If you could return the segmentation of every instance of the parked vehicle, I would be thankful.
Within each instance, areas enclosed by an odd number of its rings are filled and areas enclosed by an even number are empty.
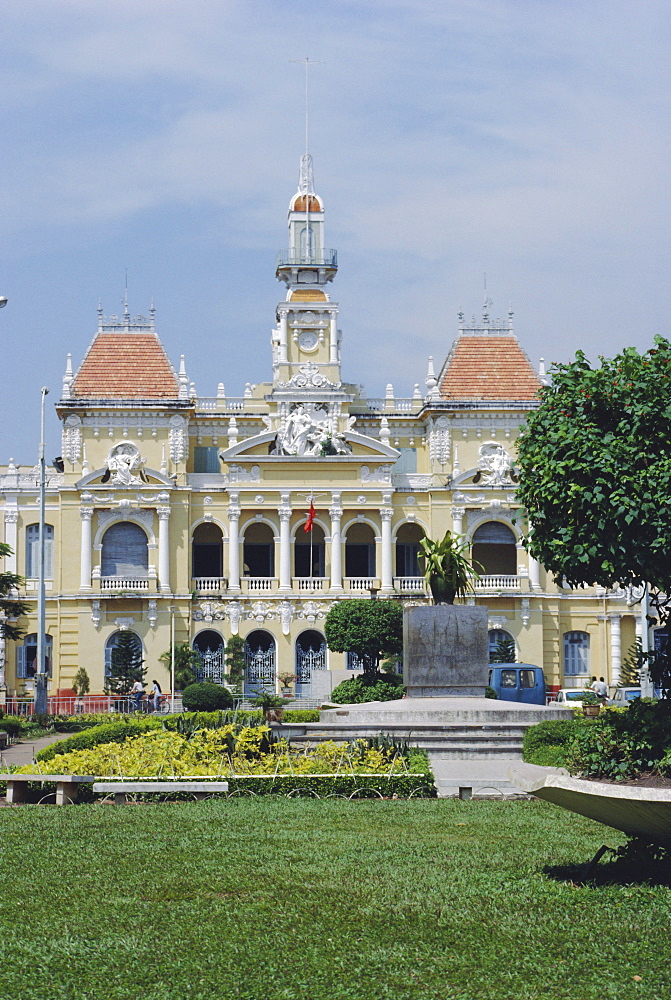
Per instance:
[[[495,664],[490,667],[489,684],[496,692],[499,699],[503,700],[542,705],[546,705],[546,686],[544,673],[541,667],[524,663],[511,663],[509,664]]]
[[[611,696],[607,701],[607,705],[615,707],[624,707],[630,702],[637,698],[641,697],[641,687],[620,687],[615,689]]]
[[[561,688],[557,693],[556,700],[552,702],[550,706],[566,708],[582,708],[587,692],[585,688]]]

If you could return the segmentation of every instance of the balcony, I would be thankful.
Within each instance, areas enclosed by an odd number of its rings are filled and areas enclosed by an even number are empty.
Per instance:
[[[490,592],[502,591],[511,592],[521,590],[521,578],[517,575],[484,575],[474,582],[475,592],[481,592],[485,591]]]
[[[325,577],[295,577],[293,580],[293,590],[300,592],[309,592],[320,591],[328,589],[329,579]]]
[[[394,577],[394,589],[405,594],[419,594],[424,595],[426,592],[424,577]]]
[[[209,577],[204,578],[192,578],[193,589],[198,593],[224,593],[227,588],[227,579],[218,577],[209,578]]]
[[[100,587],[101,591],[121,592],[132,591],[140,591],[149,592],[149,578],[109,577],[100,577]]]
[[[307,251],[299,251],[295,249],[286,249],[278,252],[276,264],[276,268],[295,266],[324,267],[331,269],[337,269],[337,251],[333,249],[326,249],[309,252]]]
[[[270,592],[277,589],[278,583],[278,579],[274,577],[250,577],[242,577],[241,583],[243,589],[251,593]]]
[[[380,587],[380,579],[367,577],[361,578],[344,578],[344,589],[351,592],[364,592],[373,590],[377,591]]]

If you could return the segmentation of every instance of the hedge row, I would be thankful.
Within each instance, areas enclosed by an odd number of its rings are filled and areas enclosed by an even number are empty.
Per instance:
[[[563,766],[569,750],[581,731],[592,724],[592,720],[577,718],[566,720],[549,720],[530,727],[525,732],[523,742],[523,759],[527,762],[543,766]]]
[[[249,776],[228,778],[229,793],[265,795],[287,795],[292,794],[323,798],[328,796],[361,797],[392,797],[396,795],[401,798],[414,797],[431,798],[437,795],[431,774],[368,775],[339,774],[335,775],[299,775]]]

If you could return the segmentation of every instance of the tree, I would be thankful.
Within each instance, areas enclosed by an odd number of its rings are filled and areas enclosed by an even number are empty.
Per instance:
[[[489,662],[493,664],[498,664],[515,663],[517,654],[515,641],[511,635],[498,641],[493,649],[491,649],[489,657]]]
[[[473,591],[473,582],[478,576],[464,552],[468,547],[468,543],[458,540],[448,529],[442,540],[434,540],[424,537],[419,542],[425,561],[425,578],[430,588],[435,604],[453,604],[456,597],[463,597]]]
[[[143,665],[142,649],[140,641],[134,633],[127,631],[121,631],[116,644],[112,649],[110,671],[105,681],[106,691],[114,694],[125,695],[129,693],[135,681],[144,681],[146,670]]]
[[[605,587],[650,584],[652,600],[664,625],[669,623],[671,592],[671,561],[668,553],[671,524],[671,342],[657,336],[654,347],[642,355],[630,347],[612,359],[599,358],[600,364],[593,369],[583,353],[578,351],[574,363],[553,365],[553,383],[541,389],[539,410],[531,414],[518,442],[520,482],[517,497],[526,509],[531,531],[526,543],[529,552],[558,577],[564,577],[571,586],[598,584]],[[662,655],[651,661],[652,677],[671,695],[671,657]]]
[[[77,672],[73,681],[72,687],[77,697],[81,697],[90,692],[90,679],[85,667],[79,667]]]
[[[364,673],[373,676],[377,675],[379,659],[403,652],[403,615],[401,606],[397,601],[385,600],[350,599],[337,602],[328,613],[325,622],[325,635],[329,649],[338,652],[353,652],[364,662]]]
[[[198,680],[197,675],[197,670],[201,662],[200,656],[197,650],[191,648],[188,641],[174,645],[175,661],[175,688],[181,691]],[[168,650],[159,655],[159,659],[166,667],[170,673],[172,666],[172,650]]]
[[[243,638],[237,635],[231,637],[228,641],[226,648],[225,662],[227,670],[225,677],[226,681],[230,684],[234,691],[239,692],[241,688],[244,677],[245,664],[244,649],[245,642]]]
[[[14,573],[2,572],[0,576],[0,635],[6,639],[18,640],[23,637],[25,630],[13,624],[16,620],[30,611],[31,605],[24,601],[19,600],[17,594],[18,587],[23,584],[23,579]],[[12,548],[7,543],[0,543],[0,557],[5,557],[12,554]]]

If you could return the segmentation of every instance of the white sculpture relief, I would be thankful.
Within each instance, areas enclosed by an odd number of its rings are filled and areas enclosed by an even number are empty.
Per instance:
[[[259,465],[253,465],[249,471],[245,470],[242,466],[236,465],[231,465],[228,480],[229,484],[234,484],[242,482],[248,482],[259,483],[261,478],[260,469]]]
[[[228,604],[228,612],[231,628],[232,635],[238,635],[239,631],[239,624],[242,611],[242,606],[239,602],[235,601]]]
[[[91,620],[95,628],[98,629],[100,625],[102,616],[101,607],[101,601],[93,601],[91,607]]]
[[[187,422],[185,418],[176,414],[170,418],[169,441],[170,456],[173,462],[176,463],[183,461],[186,453],[186,426]]]
[[[492,440],[480,446],[478,468],[480,474],[479,481],[488,486],[510,486],[512,482],[511,476],[514,466],[513,459],[501,444]]]
[[[485,494],[468,494],[458,491],[453,494],[453,500],[461,503],[465,502],[474,503],[479,503],[485,500]]]
[[[506,629],[506,625],[508,621],[507,617],[503,615],[495,615],[489,617],[488,622],[488,629],[493,630]]]
[[[254,619],[260,623],[274,619],[276,613],[274,607],[266,602],[258,600],[253,602],[250,610],[246,612],[247,619]]]
[[[214,620],[224,620],[226,617],[226,608],[224,604],[218,602],[208,601],[204,601],[194,608],[192,615],[193,621],[202,621],[211,622]]]
[[[293,611],[293,606],[289,600],[283,600],[280,604],[280,617],[283,635],[287,635],[289,634]]]
[[[391,465],[381,465],[371,471],[369,467],[365,465],[361,467],[361,483],[376,483],[391,484]]]
[[[158,618],[157,600],[150,600],[148,603],[147,619],[150,625],[153,629],[156,625]]]
[[[318,619],[324,619],[331,607],[333,602],[318,602],[311,600],[303,602],[301,606],[296,612],[297,619],[306,619],[311,625]]]
[[[102,478],[101,482],[105,483],[109,481],[114,486],[139,486],[147,481],[139,467],[145,462],[140,456],[138,448],[130,442],[122,442],[111,449],[105,462],[107,471]],[[140,470],[140,474],[136,475],[136,470]]]
[[[120,519],[127,520],[131,517],[134,521],[138,521],[149,530],[152,528],[154,515],[153,511],[149,510],[134,508],[129,500],[119,504],[119,510],[106,510],[98,511],[98,523],[100,527],[111,521],[116,521]]]
[[[295,389],[317,388],[327,390],[335,391],[340,389],[342,385],[340,382],[336,383],[331,382],[323,375],[320,372],[319,366],[312,364],[307,364],[299,367],[299,372],[286,382],[278,382],[278,388],[283,389],[297,388]]]
[[[323,456],[351,453],[351,447],[338,431],[337,414],[329,411],[323,403],[297,403],[282,422],[271,454],[297,456]]]
[[[446,416],[441,416],[432,420],[430,424],[429,435],[429,445],[430,457],[432,461],[436,461],[442,465],[448,462],[450,455],[451,441],[450,436],[449,421]]]
[[[71,414],[65,419],[62,435],[62,454],[65,459],[73,464],[77,462],[81,456],[82,450],[82,439],[81,418],[75,414]]]
[[[115,624],[121,631],[125,631],[129,629],[134,625],[135,620],[133,617],[124,616],[115,618]]]
[[[529,626],[530,618],[530,600],[527,598],[523,598],[521,602],[521,606],[520,615],[522,622],[525,628]]]

